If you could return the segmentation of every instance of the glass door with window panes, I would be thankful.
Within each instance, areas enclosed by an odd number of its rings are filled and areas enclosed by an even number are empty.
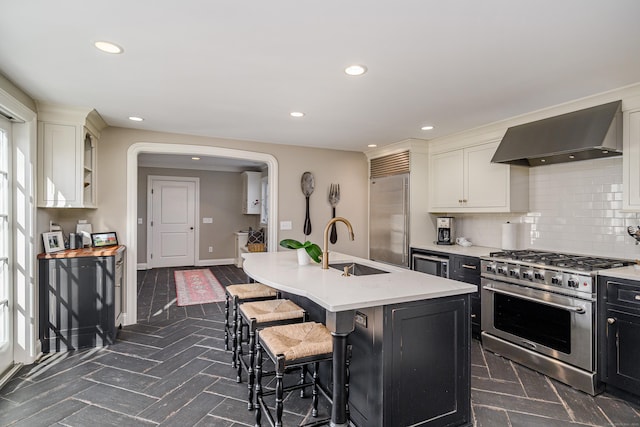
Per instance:
[[[11,124],[0,116],[0,376],[13,365],[13,316],[12,311],[13,299],[10,276],[10,219],[11,206],[10,187],[10,168]]]

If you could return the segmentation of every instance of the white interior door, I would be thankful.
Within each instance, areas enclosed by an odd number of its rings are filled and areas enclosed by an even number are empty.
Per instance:
[[[13,352],[13,297],[10,265],[11,261],[10,222],[11,203],[10,168],[11,124],[0,116],[0,376],[12,366],[14,361]]]
[[[159,177],[149,176],[149,182],[151,191],[150,216],[149,224],[151,240],[149,259],[151,267],[164,267],[191,266],[195,265],[196,222],[196,200],[197,178]]]

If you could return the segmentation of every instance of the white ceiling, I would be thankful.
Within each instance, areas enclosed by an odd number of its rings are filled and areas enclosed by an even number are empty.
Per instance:
[[[136,0],[87,1],[83,0],[0,0],[0,72],[37,100],[67,105],[95,108],[110,125],[207,136],[362,151],[372,142],[381,146],[409,138],[430,139],[620,87],[640,82],[640,0],[184,0],[180,1]],[[122,55],[102,54],[91,45],[96,40],[110,40],[125,48]],[[360,78],[344,75],[343,68],[353,62],[367,65],[369,72]],[[296,110],[307,113],[302,119],[290,118],[289,112]],[[134,114],[146,120],[135,124],[126,118]],[[434,131],[420,131],[424,124],[435,125]]]

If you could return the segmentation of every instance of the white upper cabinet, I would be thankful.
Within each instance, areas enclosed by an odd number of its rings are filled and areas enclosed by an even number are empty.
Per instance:
[[[624,112],[623,137],[623,184],[624,188],[623,195],[623,209],[627,210],[640,211],[640,109]]]
[[[524,212],[528,210],[529,193],[528,188],[528,168],[491,163],[491,159],[500,141],[493,141],[486,143],[472,145],[447,151],[445,147],[431,152],[429,158],[429,212]]]
[[[242,187],[243,191],[242,202],[242,214],[261,214],[261,172],[256,172],[246,171],[241,173],[242,179]]]
[[[95,110],[67,108],[45,104],[38,104],[38,187],[38,207],[80,208],[95,208],[97,203],[96,185],[97,181],[97,141],[102,129],[107,125]]]

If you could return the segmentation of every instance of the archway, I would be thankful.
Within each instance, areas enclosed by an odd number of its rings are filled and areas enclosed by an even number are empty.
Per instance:
[[[268,242],[277,242],[278,204],[278,167],[276,158],[268,154],[220,147],[146,142],[140,142],[130,146],[127,152],[127,183],[126,230],[124,243],[127,247],[126,298],[126,308],[122,323],[126,325],[137,323],[137,297],[136,286],[137,276],[136,272],[137,262],[137,227],[138,171],[138,155],[142,153],[173,154],[221,157],[235,159],[243,159],[267,163],[268,170],[268,186],[269,216],[267,228]],[[268,246],[268,251],[277,251],[276,245],[272,244]]]

